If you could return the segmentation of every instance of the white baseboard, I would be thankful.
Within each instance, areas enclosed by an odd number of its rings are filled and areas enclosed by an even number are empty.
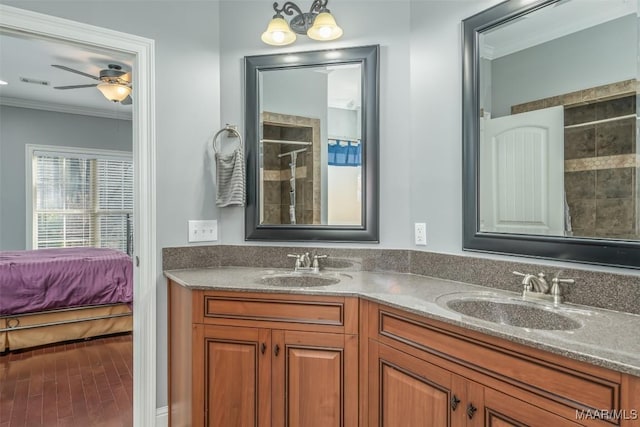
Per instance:
[[[156,421],[155,426],[158,427],[168,427],[168,406],[163,406],[165,407],[156,408]]]

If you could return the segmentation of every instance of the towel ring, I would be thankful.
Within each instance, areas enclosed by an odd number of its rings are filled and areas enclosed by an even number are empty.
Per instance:
[[[219,135],[223,132],[227,131],[229,135],[234,134],[236,135],[239,140],[239,144],[241,148],[243,143],[242,141],[242,137],[241,135],[236,128],[236,126],[227,124],[223,129],[221,129],[214,135],[213,140],[213,148],[215,153],[219,153],[219,145],[217,140]]]

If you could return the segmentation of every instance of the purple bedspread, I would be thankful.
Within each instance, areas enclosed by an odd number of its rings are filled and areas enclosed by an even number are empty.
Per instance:
[[[0,315],[16,314],[49,310],[59,308],[116,303],[130,303],[133,299],[133,270],[131,258],[122,252],[109,249],[95,248],[66,248],[62,249],[46,249],[26,251],[0,251]]]

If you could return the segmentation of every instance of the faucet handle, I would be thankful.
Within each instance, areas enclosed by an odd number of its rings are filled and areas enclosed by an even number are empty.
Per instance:
[[[566,283],[571,284],[575,283],[575,280],[573,279],[563,279],[556,277],[552,279],[552,283]]]
[[[575,279],[563,279],[558,277],[554,277],[552,280],[552,285],[550,293],[553,295],[560,295],[561,291],[560,287],[560,283],[564,283],[571,284],[575,283]]]
[[[518,276],[522,276],[524,277],[528,276],[528,274],[522,273],[517,271],[513,271],[513,274]]]
[[[327,255],[314,255],[313,258],[313,268],[317,268],[319,267],[319,263],[318,260],[320,259],[324,259],[328,257]]]
[[[575,279],[562,279],[557,276],[552,279],[552,285],[549,293],[553,296],[555,305],[562,302],[562,291],[560,283],[565,283],[570,284],[575,283]]]
[[[287,254],[287,257],[294,258],[295,258],[295,268],[296,270],[301,267],[301,264],[303,255],[291,254]]]

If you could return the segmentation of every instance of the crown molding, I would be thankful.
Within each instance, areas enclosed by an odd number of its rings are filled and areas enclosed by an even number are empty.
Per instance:
[[[33,109],[64,113],[114,119],[132,121],[132,113],[128,111],[118,111],[118,112],[93,108],[91,107],[83,107],[73,106],[56,103],[41,101],[28,100],[10,97],[0,97],[0,105],[13,107]]]

